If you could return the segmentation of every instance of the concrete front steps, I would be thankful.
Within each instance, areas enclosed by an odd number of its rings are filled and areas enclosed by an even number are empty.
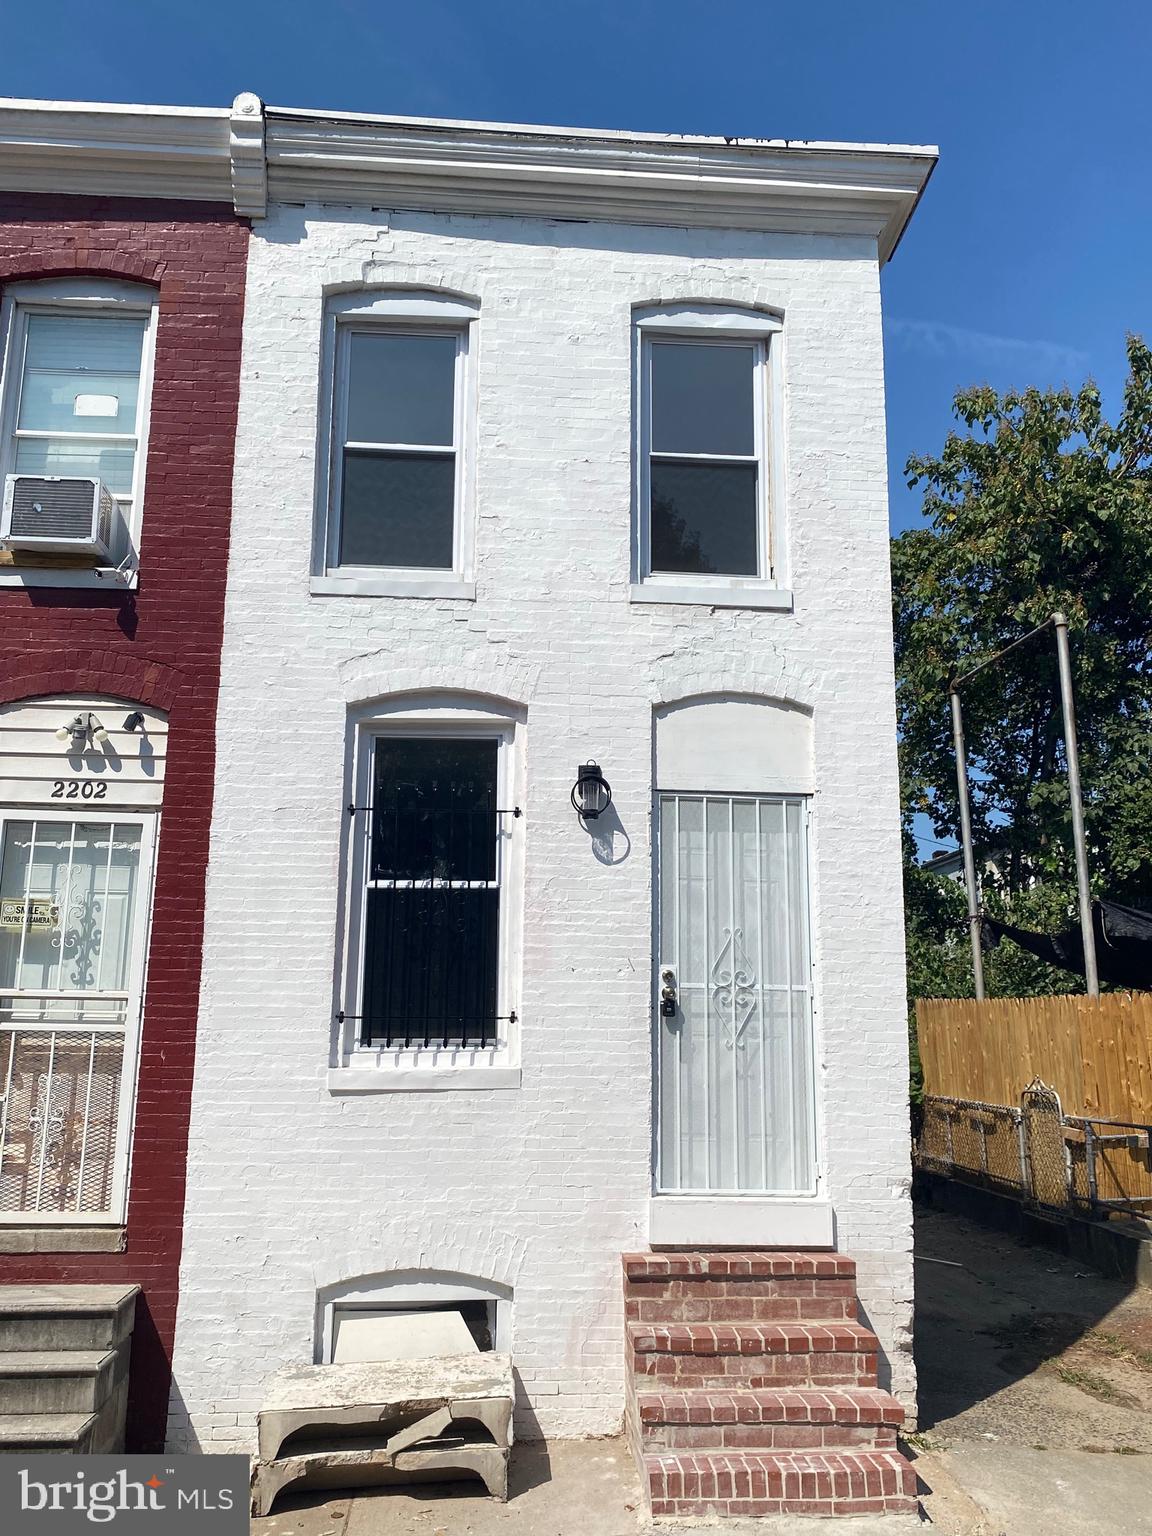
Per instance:
[[[130,1344],[138,1286],[66,1285],[0,1285],[0,1454],[47,1452],[80,1455],[123,1450]]]
[[[854,1263],[839,1254],[767,1251],[627,1254],[623,1259],[629,1364],[628,1430],[654,1516],[915,1515],[915,1474],[895,1443],[905,1413],[895,1398],[877,1387],[878,1340],[857,1318]]]

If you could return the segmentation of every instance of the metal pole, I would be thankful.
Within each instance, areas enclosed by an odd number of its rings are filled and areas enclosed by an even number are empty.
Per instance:
[[[1083,942],[1087,994],[1098,997],[1099,990],[1094,929],[1086,847],[1067,621],[1064,613],[1054,613],[1053,618],[1056,636],[1074,844],[1080,919]]]
[[[972,842],[967,765],[959,694],[954,686],[950,691],[950,700],[957,773],[961,835],[973,969],[975,996],[980,1001],[985,995],[980,926],[980,909]]]

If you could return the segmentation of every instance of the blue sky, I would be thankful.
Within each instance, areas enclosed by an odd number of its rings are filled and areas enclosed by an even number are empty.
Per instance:
[[[989,382],[999,388],[1097,378],[1112,409],[1119,395],[1126,330],[1152,335],[1149,61],[1152,56],[1152,7],[1147,0],[1110,0],[1092,7],[1066,0],[967,0],[811,0],[805,5],[768,0],[596,0],[558,5],[545,0],[372,0],[147,0],[44,0],[37,6],[8,7],[1,32],[0,95],[223,105],[244,88],[282,105],[735,135],[939,143],[943,159],[909,233],[885,275],[893,526],[907,527],[918,517],[918,497],[904,488],[901,469],[910,451],[936,451],[948,427],[951,395],[967,382]]]

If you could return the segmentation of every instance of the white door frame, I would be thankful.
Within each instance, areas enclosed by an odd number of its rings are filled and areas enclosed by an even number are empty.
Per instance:
[[[688,1196],[742,1200],[812,1199],[819,1191],[818,1141],[811,933],[811,904],[809,846],[810,796],[800,794],[659,789],[655,792],[653,807],[654,893],[653,1016],[654,1135],[653,1140],[653,1188],[656,1196],[679,1199]],[[760,1073],[764,1096],[760,1132],[765,1141],[765,1179],[760,1187],[704,1186],[684,1182],[679,1167],[669,1175],[662,1167],[664,1083],[664,1033],[667,1026],[661,1014],[662,972],[669,964],[675,971],[678,958],[663,932],[664,881],[667,870],[667,851],[663,845],[661,807],[666,800],[677,804],[677,835],[681,803],[699,800],[705,818],[709,801],[728,804],[730,829],[734,827],[733,803],[752,802],[757,805],[757,833],[760,838],[763,806],[799,806],[801,818],[799,847],[802,862],[797,911],[789,914],[789,921],[799,920],[803,926],[800,949],[805,978],[797,983],[792,977],[790,944],[786,946],[789,958],[785,983],[767,983],[763,974],[763,941],[770,915],[764,910],[764,887],[757,877],[757,915],[761,931],[756,941],[757,975],[746,983],[759,993],[757,1006],[761,1030]],[[797,993],[804,999],[807,1070],[791,1112],[804,1124],[805,1153],[811,1176],[798,1187],[772,1188],[767,1174],[768,1097],[767,1092],[767,1037],[764,1028],[764,996],[768,991],[786,991],[790,999],[789,1016]],[[735,938],[732,934],[733,960],[728,991],[740,986],[735,959]],[[680,1008],[680,974],[676,975],[677,1009],[683,1030],[684,1015]],[[712,1111],[706,1088],[706,1111]],[[706,1158],[711,1173],[711,1151]]]

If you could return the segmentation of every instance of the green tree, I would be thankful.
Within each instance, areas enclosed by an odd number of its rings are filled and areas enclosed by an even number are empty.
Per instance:
[[[1090,382],[1078,390],[997,392],[985,386],[959,392],[953,407],[960,428],[950,433],[939,457],[915,456],[908,461],[909,484],[923,486],[926,525],[893,540],[895,631],[905,819],[926,813],[940,838],[958,838],[959,817],[947,695],[950,679],[1004,647],[1060,609],[1069,617],[1093,890],[1138,905],[1152,905],[1152,353],[1132,336],[1121,412],[1113,424],[1104,419],[1098,389]],[[973,833],[978,863],[995,854],[1000,875],[986,902],[1022,926],[1051,930],[1072,920],[1075,892],[1062,722],[1053,639],[1049,631],[979,675],[963,689],[965,726],[972,776]],[[963,995],[972,986],[962,891],[917,868],[912,838],[905,837],[911,995]],[[987,966],[990,995],[1078,990],[1083,984],[1003,944]]]

